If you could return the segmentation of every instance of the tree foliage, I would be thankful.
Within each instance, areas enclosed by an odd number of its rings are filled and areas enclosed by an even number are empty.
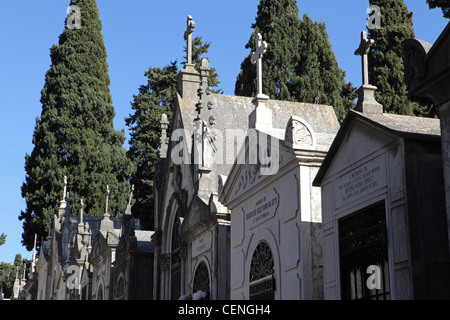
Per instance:
[[[328,38],[325,24],[320,22],[314,22],[305,14],[302,21],[298,16],[297,0],[260,0],[256,20],[252,27],[255,31],[245,47],[255,52],[255,34],[259,32],[268,44],[267,52],[263,57],[263,92],[273,99],[333,105],[338,118],[342,120],[347,110],[354,106],[354,88],[351,83],[345,83],[345,73],[339,67]],[[250,96],[256,96],[256,75],[255,66],[250,63],[251,52],[242,62],[240,74],[238,75],[235,87],[235,95]]]
[[[178,71],[177,60],[163,67],[151,67],[145,73],[147,83],[140,86],[138,95],[134,95],[131,105],[134,112],[125,119],[126,124],[130,129],[130,147],[127,153],[128,157],[134,162],[136,169],[131,178],[131,183],[135,185],[134,198],[135,202],[132,208],[133,215],[141,219],[141,226],[145,229],[153,230],[154,202],[153,188],[155,169],[159,156],[158,151],[160,144],[160,120],[163,113],[167,115],[170,124],[173,112],[177,89],[177,79]],[[198,68],[211,43],[202,41],[202,37],[196,36],[193,41],[192,61]],[[211,68],[209,84],[213,89],[219,84],[218,75],[213,67]],[[216,88],[215,92],[221,91]]]
[[[25,270],[25,277],[27,277],[27,271],[30,267],[31,261],[22,258],[21,254],[16,254],[13,264],[2,262],[0,264],[0,288],[3,290],[4,298],[9,298],[11,297],[16,276],[22,278]]]
[[[450,18],[450,2],[447,0],[427,0],[427,2],[429,6],[430,9],[439,8],[441,8],[444,16],[446,18]]]
[[[377,87],[375,94],[376,100],[384,106],[384,112],[407,115],[428,116],[434,116],[435,110],[431,108],[431,103],[415,101],[410,101],[407,96],[406,86],[404,82],[404,76],[403,53],[401,44],[405,39],[415,38],[413,27],[413,13],[409,12],[403,0],[370,0],[370,5],[376,5],[380,7],[381,21],[380,28],[373,28],[368,30],[369,38],[374,39],[375,43],[369,56],[369,83]]]
[[[109,211],[112,216],[119,216],[125,211],[130,187],[128,179],[132,171],[132,164],[127,158],[123,144],[125,140],[124,131],[115,131],[113,123],[115,114],[109,89],[110,79],[108,73],[107,55],[101,30],[102,26],[95,0],[74,0],[70,3],[79,7],[81,15],[81,28],[69,28],[66,21],[66,28],[60,36],[58,45],[53,45],[50,51],[51,65],[45,76],[45,84],[41,94],[42,111],[36,122],[33,138],[34,150],[25,157],[26,180],[22,186],[22,195],[26,201],[26,210],[21,212],[19,219],[23,221],[22,242],[30,251],[33,245],[34,233],[38,233],[38,240],[45,235],[49,227],[48,219],[55,214],[58,203],[62,198],[64,176],[68,176],[68,190],[70,194],[72,212],[78,212],[80,198],[85,199],[85,215],[98,216],[103,215],[105,210],[105,193],[107,184],[111,190]]]

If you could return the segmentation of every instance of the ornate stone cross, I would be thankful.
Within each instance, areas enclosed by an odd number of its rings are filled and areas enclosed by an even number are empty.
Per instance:
[[[81,204],[80,213],[80,224],[83,224],[83,220],[84,208],[84,200],[82,199],[80,199],[80,206]]]
[[[187,44],[187,63],[188,65],[192,64],[192,46],[193,48],[192,39],[192,34],[194,31],[195,27],[195,23],[191,15],[188,15],[187,20],[187,28],[184,35],[184,39],[186,40]]]
[[[268,45],[265,41],[262,41],[262,37],[260,33],[259,32],[256,36],[255,42],[256,46],[256,51],[252,52],[251,59],[252,64],[256,64],[257,70],[257,96],[263,95],[262,88],[262,57],[266,52]]]
[[[63,201],[66,201],[67,193],[67,176],[64,176],[64,184],[63,197]]]
[[[361,42],[359,48],[355,51],[354,55],[360,55],[362,58],[362,77],[363,75],[362,81],[363,81],[362,85],[368,85],[369,83],[368,59],[368,54],[370,49],[374,44],[374,40],[372,39],[367,39],[367,35],[366,31],[362,31],[361,34]]]
[[[109,216],[108,209],[109,204],[109,200],[110,190],[109,185],[107,185],[106,196],[106,203],[105,216]]]
[[[383,106],[376,101],[374,93],[378,87],[369,84],[368,55],[371,48],[374,44],[374,39],[367,39],[367,35],[365,31],[361,31],[361,43],[359,47],[355,52],[355,55],[361,55],[362,59],[362,85],[356,92],[358,95],[358,101],[354,109],[357,111],[365,113],[370,113],[383,114]]]

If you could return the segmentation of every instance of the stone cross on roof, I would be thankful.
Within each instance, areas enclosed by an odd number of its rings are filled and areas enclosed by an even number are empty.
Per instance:
[[[63,201],[67,200],[66,199],[67,193],[67,176],[64,176],[64,184],[63,197]]]
[[[252,52],[251,59],[252,64],[256,64],[257,70],[257,96],[259,96],[263,95],[262,88],[262,57],[266,52],[268,45],[265,41],[262,41],[262,37],[260,33],[258,33],[255,38],[256,50],[255,52]]]
[[[361,42],[359,48],[355,51],[354,55],[360,55],[362,58],[362,76],[363,76],[362,80],[363,80],[362,84],[365,85],[369,84],[368,60],[368,55],[370,48],[374,45],[374,41],[373,39],[369,39],[368,40],[366,31],[362,31],[361,34]]]
[[[132,214],[131,209],[131,204],[133,197],[134,188],[134,184],[132,184],[131,189],[130,195],[129,196],[129,200],[127,205],[125,214],[127,215],[131,215]]]
[[[195,23],[191,15],[187,15],[187,28],[184,35],[184,39],[186,40],[187,46],[187,64],[190,65],[192,64],[192,46],[193,48],[192,39],[192,34],[194,31],[195,27]]]
[[[84,200],[82,199],[80,199],[80,206],[81,204],[80,213],[80,224],[84,223],[83,222],[84,206]]]
[[[105,216],[109,216],[108,209],[108,207],[110,191],[109,185],[107,185],[106,196],[106,203]]]
[[[368,56],[370,49],[374,44],[374,39],[367,39],[367,35],[365,31],[361,31],[361,42],[359,48],[355,51],[355,55],[361,55],[362,59],[362,85],[356,92],[358,95],[358,101],[355,107],[355,110],[360,112],[367,113],[372,113],[383,114],[383,106],[376,101],[374,94],[377,88],[369,83]]]
[[[162,114],[161,116],[160,125],[161,132],[160,141],[160,148],[159,150],[160,158],[166,158],[167,154],[169,138],[168,139],[167,132],[168,126],[169,124],[168,119],[166,114]]]

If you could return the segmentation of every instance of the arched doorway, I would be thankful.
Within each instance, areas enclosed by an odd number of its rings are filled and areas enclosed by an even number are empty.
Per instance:
[[[200,263],[197,268],[195,273],[193,285],[193,291],[194,293],[200,290],[204,291],[208,293],[210,292],[210,281],[208,268],[205,262],[200,262]]]
[[[171,247],[171,259],[170,272],[171,300],[178,300],[181,294],[181,259],[180,255],[181,245],[180,231],[181,227],[181,223],[178,210],[177,211],[172,228]]]
[[[117,284],[116,291],[115,300],[124,300],[125,298],[125,284],[123,276],[120,276],[120,277]]]
[[[249,284],[249,300],[275,300],[275,280],[274,276],[275,272],[273,255],[269,245],[266,241],[261,241],[257,246],[253,254],[250,267]]]

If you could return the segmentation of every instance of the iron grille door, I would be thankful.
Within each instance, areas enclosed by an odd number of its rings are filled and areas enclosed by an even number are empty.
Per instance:
[[[344,218],[339,221],[339,250],[341,274],[341,287],[342,299],[347,300],[361,300],[365,299],[380,300],[390,299],[390,293],[386,223],[385,205],[384,202],[367,208],[348,217]],[[368,282],[369,277],[373,275],[367,272],[369,266],[375,266],[379,272],[375,276],[380,277],[379,286],[375,288],[370,288]]]
[[[266,241],[261,241],[256,248],[252,258],[250,269],[249,298],[251,300],[274,300],[275,296],[274,261],[271,249]]]

